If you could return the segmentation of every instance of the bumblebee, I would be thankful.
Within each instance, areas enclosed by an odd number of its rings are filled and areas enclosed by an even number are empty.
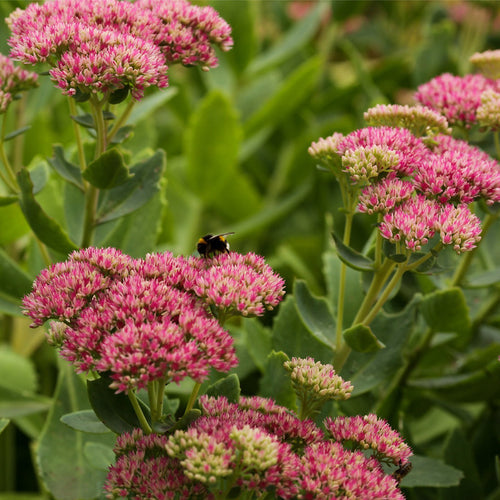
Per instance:
[[[202,237],[198,241],[197,246],[197,250],[201,257],[208,257],[215,254],[222,253],[229,253],[229,244],[225,237],[226,236],[235,233],[231,232],[216,235],[208,234]]]
[[[402,464],[401,460],[399,463],[399,468],[393,472],[392,477],[397,481],[398,485],[404,477],[411,471],[413,466],[411,462],[407,462],[406,464]]]

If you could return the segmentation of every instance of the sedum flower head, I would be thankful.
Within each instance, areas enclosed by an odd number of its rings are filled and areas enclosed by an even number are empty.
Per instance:
[[[277,439],[262,430],[250,427],[248,424],[240,429],[234,427],[230,434],[230,437],[234,444],[236,452],[240,457],[241,463],[243,470],[252,471],[252,470],[263,471],[276,464],[278,459],[278,444]]]
[[[290,374],[291,380],[295,391],[301,399],[315,399],[323,402],[331,399],[344,400],[349,398],[353,389],[352,384],[341,377],[337,375],[332,365],[317,362],[312,358],[299,358],[293,357],[290,361],[285,361],[284,366]]]
[[[301,488],[301,498],[323,500],[328,500],[338,498],[344,499],[349,498],[355,499],[386,500],[404,500],[404,496],[398,488],[395,479],[384,473],[377,461],[372,458],[367,458],[360,452],[345,450],[339,443],[329,442],[314,443],[307,448],[301,460],[303,467],[303,473],[300,480]]]
[[[483,75],[487,78],[495,80],[500,78],[500,50],[488,50],[481,53],[476,53],[472,55],[469,59],[473,64],[477,66]]]
[[[428,150],[422,140],[414,136],[410,131],[403,128],[389,127],[366,127],[355,131],[349,134],[337,144],[337,151],[339,155],[343,156],[349,151],[354,151],[361,147],[366,148],[371,148],[375,146],[379,146],[386,152],[391,151],[397,154],[399,158],[399,162],[395,165],[393,169],[398,175],[402,176],[411,175],[414,170],[427,155]]]
[[[218,62],[213,45],[225,52],[232,48],[231,28],[227,22],[223,20],[212,7],[191,5],[187,0],[139,0],[135,3],[141,8],[147,9],[154,13],[160,21],[155,30],[153,37],[156,44],[160,47],[168,62],[173,63],[181,63],[187,66],[198,65],[206,71],[213,67],[217,66]]]
[[[414,106],[392,104],[388,105],[381,104],[367,110],[364,114],[364,120],[371,126],[385,126],[405,128],[411,132],[414,136],[430,138],[440,133],[446,134],[450,134],[451,130],[448,126],[446,118],[435,111],[426,107],[418,105]]]
[[[355,149],[350,149],[346,151],[342,157],[342,162],[343,170],[350,176],[351,182],[361,184],[367,184],[373,179],[383,174],[394,170],[400,164],[400,155],[395,151],[379,145],[361,146]]]
[[[339,133],[335,133],[327,138],[319,138],[318,141],[312,143],[307,152],[317,161],[321,163],[326,167],[333,170],[336,175],[340,175],[341,167],[341,157],[337,150],[338,145],[344,138],[343,134]]]
[[[170,458],[165,451],[165,447],[168,441],[168,436],[154,434],[144,435],[141,429],[135,429],[130,433],[124,433],[118,436],[114,450],[116,457],[115,463],[109,469],[104,488],[107,493],[106,497],[110,500],[124,498],[147,499],[208,498],[206,489],[201,484],[190,481],[178,460]]]
[[[110,372],[113,380],[111,387],[123,392],[145,387],[150,382],[158,379],[177,382],[188,376],[200,383],[206,377],[211,366],[220,371],[227,371],[237,363],[232,339],[207,310],[205,303],[181,286],[185,283],[179,278],[179,269],[193,270],[182,257],[176,262],[171,254],[162,257],[149,255],[145,260],[131,258],[114,249],[101,249],[89,248],[72,253],[68,260],[43,271],[33,285],[33,291],[23,299],[24,313],[33,319],[33,326],[38,326],[49,320],[55,320],[49,331],[49,342],[58,347],[62,356],[73,364],[78,372],[93,370],[100,372]]]
[[[38,75],[35,73],[27,71],[19,67],[14,66],[13,61],[7,56],[0,54],[0,113],[5,113],[9,105],[16,96],[21,92],[39,86],[37,81]]]
[[[407,180],[403,180],[391,175],[375,183],[371,184],[363,189],[359,196],[358,210],[363,213],[373,214],[376,213],[386,214],[404,201],[410,198],[415,188],[413,183]]]
[[[135,4],[118,0],[107,0],[97,3],[90,0],[52,0],[41,5],[31,4],[24,10],[18,9],[7,18],[7,23],[12,33],[9,42],[12,57],[28,64],[47,62],[52,68],[49,72],[54,83],[67,95],[111,94],[116,91],[129,91],[134,99],[141,99],[146,88],[152,86],[163,88],[168,85],[166,61],[161,51],[150,38],[152,34],[151,27],[155,26],[155,17]]]
[[[412,454],[411,450],[401,437],[398,432],[392,429],[386,421],[378,418],[375,414],[370,414],[362,416],[327,418],[324,423],[326,428],[334,440],[340,442],[352,441],[362,449],[370,449],[374,451],[377,457],[383,460],[389,460],[395,465],[403,464],[407,463],[408,459]]]
[[[393,243],[402,243],[409,250],[414,252],[421,250],[422,245],[424,245],[435,235],[435,226],[440,206],[436,201],[427,199],[424,195],[418,195],[404,201],[398,205],[391,211],[385,214],[382,221],[379,226],[379,230],[382,236]]]
[[[415,98],[419,103],[445,116],[449,124],[469,128],[476,123],[476,112],[481,103],[481,94],[486,90],[493,86],[493,82],[482,75],[478,74],[470,74],[463,77],[453,75],[445,73],[418,87]]]
[[[477,110],[477,120],[480,126],[488,128],[494,131],[500,130],[500,93],[493,89],[487,89],[481,95],[481,103]]]
[[[443,206],[436,222],[436,228],[440,235],[443,244],[452,246],[457,253],[461,253],[465,251],[469,251],[476,247],[481,238],[481,232],[482,232],[480,219],[470,211],[466,205],[455,206],[451,204],[447,204]]]
[[[271,310],[279,304],[284,294],[284,280],[271,269],[265,262],[264,258],[253,253],[241,254],[232,252],[217,255],[212,258],[191,258],[190,263],[200,271],[192,289],[195,294],[209,304],[214,306],[224,315],[238,314],[245,316],[260,316],[267,310]]]

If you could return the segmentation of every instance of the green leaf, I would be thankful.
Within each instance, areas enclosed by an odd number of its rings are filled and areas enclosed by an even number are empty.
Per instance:
[[[192,190],[207,204],[222,196],[226,182],[236,168],[242,133],[237,114],[230,100],[219,91],[212,91],[204,98],[199,107],[193,114],[186,132],[185,141],[187,164],[187,181]]]
[[[87,500],[94,499],[102,494],[102,489],[107,473],[103,470],[96,469],[94,465],[88,461],[84,451],[87,442],[98,442],[109,447],[113,446],[116,437],[110,433],[98,435],[77,432],[67,426],[60,421],[63,415],[88,408],[88,402],[84,383],[74,372],[70,365],[61,363],[58,381],[54,396],[54,401],[36,447],[35,454],[38,476],[52,497],[61,500]]]
[[[0,434],[2,433],[10,422],[10,420],[5,418],[0,418]],[[1,494],[0,496],[1,498]]]
[[[141,426],[133,407],[128,397],[124,393],[117,394],[109,386],[112,380],[107,374],[101,374],[101,378],[87,382],[88,396],[91,405],[96,415],[103,423],[107,427],[117,434],[125,432],[130,432],[135,428],[140,428]],[[151,422],[149,410],[140,400],[138,400],[147,420]]]
[[[272,341],[270,329],[265,327],[257,318],[250,318],[243,322],[243,326],[246,332],[245,341],[245,347],[251,358],[254,363],[261,372],[264,372],[265,364],[268,356],[272,349]]]
[[[294,288],[293,292],[296,304],[296,308],[300,316],[303,323],[317,340],[328,345],[333,345],[335,342],[335,335],[336,327],[335,320],[331,313],[326,299],[322,298],[314,297],[309,290],[305,282],[301,280],[296,280],[294,284]]]
[[[61,422],[62,422],[71,428],[78,431],[89,433],[94,433],[98,434],[111,432],[99,419],[93,410],[81,410],[72,413],[66,414],[61,417]]]
[[[35,368],[33,362],[29,359],[20,355],[6,345],[0,345],[0,385],[16,391],[28,393],[34,393],[37,388],[37,377]]]
[[[3,141],[6,142],[17,137],[25,132],[31,128],[31,125],[27,125],[27,126],[22,127],[8,134],[4,137]]]
[[[124,216],[118,221],[112,221],[97,228],[95,240],[101,246],[110,246],[121,249],[124,252],[134,257],[142,257],[146,253],[156,246],[158,237],[162,227],[162,215],[166,205],[164,193],[159,190],[148,202],[132,213]]]
[[[114,463],[115,459],[114,451],[112,446],[102,443],[89,441],[85,443],[83,451],[84,456],[89,464],[91,464],[94,469],[101,470],[107,474],[109,471],[109,467]]]
[[[446,500],[468,500],[472,498],[483,498],[482,481],[476,466],[476,462],[473,451],[470,444],[461,429],[457,428],[450,432],[444,448],[444,458],[447,464],[454,466],[459,470],[465,473],[459,487],[451,488],[444,490],[442,497]]]
[[[86,128],[92,129],[96,129],[95,128],[94,120],[91,114],[87,113],[84,114],[70,117],[77,123],[82,126]]]
[[[409,457],[413,467],[411,472],[401,480],[401,486],[406,488],[419,487],[433,487],[444,488],[458,485],[463,477],[463,472],[443,462],[443,461],[433,458],[416,455]]]
[[[369,327],[361,324],[358,324],[343,331],[343,336],[347,344],[355,351],[365,353],[374,352],[384,348],[386,346],[381,342],[380,342]]]
[[[30,292],[33,280],[24,270],[20,268],[18,264],[8,256],[6,252],[0,248],[0,292],[15,299],[20,299],[25,295]]]
[[[318,361],[325,363],[329,363],[333,358],[333,348],[331,343],[327,340],[313,334],[308,326],[303,321],[298,311],[295,299],[292,295],[288,295],[281,304],[277,315],[274,321],[272,333],[272,344],[275,351],[284,351],[288,356],[305,357],[311,356]]]
[[[279,404],[296,411],[296,396],[292,386],[291,380],[282,364],[290,358],[285,353],[273,351],[268,357],[265,369],[265,374],[260,380],[259,385],[260,389],[258,393],[264,397],[268,397],[273,399]]]
[[[468,276],[464,286],[468,288],[485,288],[494,285],[498,284],[500,281],[500,268],[496,268],[481,273],[473,274],[472,276]]]
[[[415,296],[403,311],[393,314],[388,314],[384,311],[380,312],[370,325],[374,335],[387,347],[374,353],[360,353],[353,350],[341,372],[343,378],[351,381],[354,387],[352,396],[363,394],[382,384],[388,384],[396,373],[404,364],[402,352],[414,328],[416,309],[420,296]]]
[[[248,69],[248,73],[253,74],[268,70],[289,58],[294,57],[307,42],[316,34],[321,22],[329,7],[329,2],[319,2],[315,8],[304,18],[299,22],[295,23],[291,29],[286,33],[281,42],[277,44],[273,44],[272,48],[254,60]]]
[[[79,189],[83,190],[83,183],[80,168],[76,165],[66,160],[63,147],[60,145],[53,145],[53,156],[47,160],[53,168],[62,178],[78,187]]]
[[[0,385],[0,417],[7,418],[16,418],[48,410],[51,407],[52,399],[40,396],[24,391],[19,391]]]
[[[449,375],[441,377],[414,379],[410,380],[408,384],[412,387],[430,390],[446,400],[465,402],[493,401],[500,396],[500,363],[496,358],[483,368],[469,373],[463,374]]]
[[[99,224],[119,218],[136,210],[145,204],[160,190],[161,186],[160,182],[164,173],[166,162],[164,150],[159,150],[150,157],[130,167],[130,173],[133,177],[123,184],[108,190],[102,192],[100,198],[97,217]]]
[[[174,87],[169,87],[168,89],[164,89],[158,92],[156,92],[146,97],[134,105],[134,107],[126,123],[135,124],[150,116],[154,111],[162,106],[178,94],[178,89]]]
[[[86,168],[82,175],[90,184],[100,189],[110,189],[114,187],[122,185],[133,177],[126,166],[123,156],[117,149],[113,148],[104,153],[91,163]]]
[[[18,199],[19,199],[17,195],[2,195],[4,196],[0,196],[0,207],[9,205],[14,203],[18,201]]]
[[[420,308],[426,322],[433,330],[441,332],[455,332],[461,334],[466,334],[470,328],[471,323],[465,297],[462,290],[458,287],[454,287],[449,289],[435,291],[424,296],[420,304]]]
[[[223,396],[227,398],[230,403],[238,403],[239,401],[241,390],[239,380],[237,374],[230,374],[230,375],[217,381],[217,382],[211,385],[207,388],[206,393],[208,396],[213,397]]]
[[[291,114],[295,111],[309,99],[315,87],[323,69],[323,62],[320,56],[316,56],[309,59],[301,65],[287,77],[274,95],[252,114],[244,124],[244,135],[247,139],[267,128],[272,128],[288,119]]]
[[[78,247],[70,240],[68,236],[59,224],[45,213],[33,196],[33,185],[30,178],[29,172],[24,168],[18,172],[17,177],[21,192],[21,197],[20,202],[21,208],[30,226],[39,239],[49,247],[59,252],[66,254],[78,249]]]
[[[24,235],[30,232],[30,229],[19,204],[11,204],[7,206],[0,206],[0,244],[5,245],[15,241]]]
[[[131,136],[134,130],[134,126],[132,125],[127,125],[118,129],[117,133],[114,136],[110,142],[112,143],[110,144],[121,144]]]
[[[345,245],[339,237],[332,233],[333,238],[335,242],[336,247],[339,258],[348,266],[356,270],[361,271],[372,271],[374,268],[374,262],[370,259],[354,249]]]
[[[234,46],[231,51],[224,53],[224,57],[229,60],[230,64],[238,74],[242,73],[256,54],[258,49],[257,24],[257,6],[253,0],[241,0],[237,2],[229,2],[225,0],[214,0],[210,5],[231,25],[232,36],[237,42]]]
[[[30,177],[33,184],[33,195],[39,193],[45,186],[49,178],[49,170],[46,161],[37,155],[30,163],[28,169],[30,173]]]

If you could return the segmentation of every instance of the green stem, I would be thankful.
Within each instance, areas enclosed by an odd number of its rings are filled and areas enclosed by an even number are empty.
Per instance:
[[[17,180],[9,160],[5,151],[4,143],[4,139],[6,130],[6,126],[7,114],[4,112],[3,116],[0,134],[0,159],[4,166],[5,170],[7,174],[7,178],[2,173],[1,175],[2,179],[10,190],[14,193],[17,193],[19,190],[17,186]]]
[[[377,297],[397,263],[390,259],[386,259],[381,266],[375,273],[369,288],[365,297],[351,326],[361,323],[370,310]]]
[[[152,434],[152,429],[147,421],[141,408],[134,392],[130,391],[128,394],[129,399],[139,420],[141,427],[146,434]]]
[[[125,124],[129,117],[131,113],[136,102],[135,100],[130,100],[125,110],[124,111],[115,123],[112,128],[109,132],[107,137],[108,143],[111,142],[114,137],[120,128]]]
[[[464,277],[468,270],[471,263],[473,257],[477,251],[478,247],[477,247],[472,250],[465,253],[465,254],[461,259],[452,278],[451,285],[449,286],[455,286],[460,285]],[[483,222],[482,227],[481,238],[483,239],[492,225],[499,216],[495,214],[488,214],[485,218]]]
[[[186,415],[193,409],[201,384],[197,383],[195,383],[192,390],[184,415]]]
[[[163,411],[163,403],[164,389],[166,385],[166,381],[163,377],[163,379],[157,380],[157,390],[155,407],[158,417],[156,418],[160,419],[162,415]]]
[[[86,162],[84,150],[82,137],[81,136],[80,127],[73,119],[72,121],[73,129],[75,137],[77,147],[80,169],[82,173],[86,168]],[[77,109],[76,104],[74,99],[70,96],[68,99],[70,112],[71,116],[76,117],[77,115]]]
[[[35,235],[35,240],[39,248],[39,250],[45,265],[48,267],[51,265],[52,261],[46,247]]]
[[[389,297],[391,293],[401,279],[403,275],[409,268],[405,265],[400,265],[397,269],[393,276],[376,302],[369,312],[364,318],[360,318],[363,325],[368,326],[378,313]]]
[[[91,105],[92,113],[94,119],[94,123],[96,128],[97,141],[94,159],[98,159],[105,151],[107,147],[107,133],[106,126],[103,113],[103,107],[104,101],[99,101],[96,97],[92,97],[90,101]]]
[[[339,282],[338,288],[337,311],[336,338],[336,351],[339,351],[341,347],[342,341],[343,321],[345,298],[345,284],[347,267],[345,263],[341,261],[340,265]],[[348,246],[350,242],[350,238],[352,227],[353,217],[353,213],[349,211],[346,215],[343,239],[344,245]]]
[[[157,394],[157,381],[155,380],[148,383],[148,398],[150,406],[151,413],[151,417],[153,422],[159,420],[159,416],[157,412],[156,406]]]
[[[96,217],[99,190],[95,187],[87,183],[87,189],[85,195],[85,208],[83,230],[82,238],[80,247],[84,248],[89,247],[92,243],[95,225],[95,215]]]

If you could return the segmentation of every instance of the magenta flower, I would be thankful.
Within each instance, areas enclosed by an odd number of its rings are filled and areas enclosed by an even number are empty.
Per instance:
[[[386,500],[404,500],[404,497],[398,488],[395,479],[384,473],[379,464],[374,458],[367,458],[360,452],[345,450],[339,443],[329,442],[315,443],[308,447],[301,459],[303,470],[300,482],[301,490],[301,498],[313,500],[326,500],[338,498],[344,499],[351,498],[355,499]]]
[[[155,16],[134,4],[117,0],[108,0],[96,3],[89,0],[54,0],[41,5],[31,4],[23,11],[17,9],[6,21],[12,32],[9,42],[12,57],[29,64],[47,62],[53,67],[49,72],[52,79],[64,94],[74,95],[79,92],[84,95],[100,93],[108,96],[115,91],[123,89],[130,91],[133,98],[140,99],[147,87],[154,86],[161,88],[168,86],[166,59],[150,37],[158,21]]]
[[[183,283],[179,276],[180,270],[194,271],[183,258],[174,258],[171,254],[150,256],[143,260],[135,260],[114,249],[101,249],[89,248],[72,254],[68,260],[42,272],[34,284],[33,291],[23,300],[24,312],[34,320],[33,326],[38,326],[49,320],[54,320],[48,334],[50,342],[60,348],[61,355],[75,366],[77,371],[111,372],[112,388],[125,392],[145,387],[154,380],[179,382],[188,375],[199,383],[206,377],[211,366],[220,371],[227,371],[237,364],[232,338],[211,315],[202,301],[181,287]]]
[[[233,44],[230,27],[218,14],[214,9],[208,6],[203,7],[192,5],[187,0],[137,0],[136,5],[143,9],[148,9],[156,15],[160,22],[155,25],[155,31],[153,35],[153,40],[162,50],[168,62],[173,63],[181,63],[188,66],[199,65],[204,71],[216,66],[218,62],[214,49],[212,45],[218,46],[222,51],[229,51]]]
[[[5,113],[9,105],[18,93],[39,86],[37,81],[38,75],[35,73],[27,71],[19,67],[15,67],[12,61],[9,57],[0,54],[0,113]]]
[[[412,182],[406,180],[402,180],[392,175],[390,175],[380,181],[365,187],[359,195],[359,203],[357,208],[360,212],[369,214],[378,213],[385,214],[389,212],[404,201],[410,198],[415,188]]]
[[[144,435],[142,430],[136,428],[131,434],[125,433],[118,436],[114,450],[116,457],[115,464],[111,466],[104,486],[108,499],[128,498],[138,500],[146,498],[157,499],[195,498],[200,495],[207,499],[211,498],[203,485],[190,481],[185,474],[178,460],[170,458],[164,450],[169,437],[155,434]]]
[[[279,304],[284,294],[284,280],[267,265],[262,257],[252,253],[246,255],[230,252],[207,259],[191,258],[190,262],[194,268],[200,269],[198,277],[192,288],[195,294],[201,298],[207,303],[214,306],[225,316],[235,314],[246,316],[260,316],[267,310],[271,310]]]
[[[422,195],[418,195],[404,201],[398,205],[391,211],[385,214],[382,221],[379,226],[380,235],[394,243],[402,243],[409,251],[418,251],[435,235],[435,227],[440,208],[438,202],[426,198]]]
[[[412,451],[397,432],[393,430],[385,420],[379,418],[374,414],[362,416],[327,418],[324,423],[326,428],[334,440],[341,442],[351,441],[358,445],[360,449],[370,449],[374,451],[377,458],[390,461],[395,465],[404,464],[408,462],[408,458],[412,455]]]
[[[481,238],[481,221],[476,215],[472,214],[466,205],[460,205],[456,207],[450,203],[443,206],[436,223],[436,230],[440,232],[441,241],[446,245],[452,245],[454,250],[458,253],[471,250],[476,247]]]
[[[494,87],[494,82],[479,74],[470,74],[463,77],[453,75],[445,73],[420,86],[415,94],[415,99],[421,104],[430,108],[446,117],[450,124],[469,128],[476,123],[476,112],[481,103],[481,94],[488,89]]]
[[[441,155],[448,159],[454,163],[458,173],[454,175],[456,184],[464,183],[468,185],[466,189],[475,193],[474,198],[482,197],[487,204],[491,205],[496,202],[500,202],[500,166],[498,162],[492,158],[485,152],[478,148],[469,144],[465,141],[456,139],[445,135],[440,135],[435,138],[436,143],[433,149],[434,153]],[[468,202],[458,197],[458,203]],[[432,172],[429,178],[432,179]]]

